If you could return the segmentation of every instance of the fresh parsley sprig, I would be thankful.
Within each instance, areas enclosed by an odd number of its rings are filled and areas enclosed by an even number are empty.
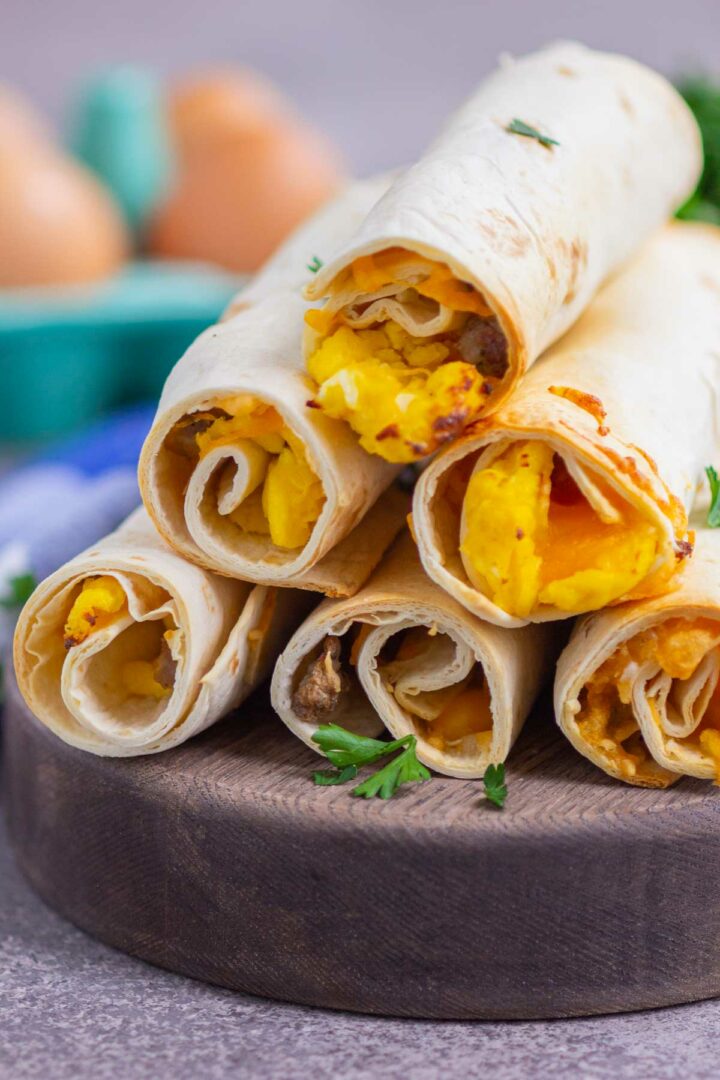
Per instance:
[[[431,779],[430,772],[417,760],[416,751],[417,739],[411,733],[399,739],[387,742],[355,734],[337,725],[330,724],[321,726],[311,737],[335,768],[313,773],[314,783],[323,786],[339,785],[355,779],[358,770],[400,750],[397,756],[353,789],[352,795],[366,798],[379,797],[385,799],[391,798],[402,784],[412,782],[423,782]]]
[[[534,139],[547,149],[561,145],[558,141],[540,132],[535,128],[518,118],[514,118],[507,126],[505,130],[510,133]]]
[[[355,734],[335,724],[321,725],[314,733],[312,739],[331,763],[334,768],[313,772],[313,781],[320,786],[336,786],[355,780],[360,769],[392,754],[398,754],[353,789],[352,794],[357,797],[390,799],[404,783],[423,782],[432,779],[429,770],[417,760],[417,739],[412,733],[390,742]],[[485,798],[499,809],[503,809],[508,794],[504,763],[488,765],[483,778]]]
[[[358,768],[354,765],[349,765],[342,769],[330,769],[313,772],[313,778],[316,785],[323,786],[333,786],[343,784],[353,779],[357,776]]]
[[[486,769],[483,779],[483,783],[485,791],[485,797],[499,809],[503,809],[508,792],[507,786],[505,782],[505,767],[502,762],[496,765],[490,764]]]
[[[322,260],[315,254],[307,265],[307,269],[314,274],[318,272],[322,268],[324,264]]]
[[[38,584],[34,575],[30,572],[26,572],[10,579],[7,584],[8,588],[6,593],[0,600],[0,608],[9,609],[13,609],[24,605]]]
[[[720,224],[720,82],[703,74],[678,79],[677,87],[692,111],[698,124],[702,137],[704,153],[703,173],[696,191],[677,213],[678,218],[686,220],[698,220]]]
[[[416,756],[416,739],[414,735],[409,735],[405,737],[408,741],[406,748],[386,765],[373,774],[365,781],[353,789],[353,795],[366,798],[379,797],[387,800],[394,795],[400,785],[411,782],[423,782],[432,779],[429,770],[419,762]]]
[[[720,478],[716,470],[713,466],[707,466],[705,470],[709,483],[711,495],[711,501],[707,516],[707,525],[713,528],[720,527]]]

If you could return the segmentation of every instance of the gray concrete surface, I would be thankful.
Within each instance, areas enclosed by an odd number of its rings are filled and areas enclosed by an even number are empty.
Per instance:
[[[720,1001],[648,1013],[586,1020],[502,1024],[384,1020],[273,1003],[203,985],[161,971],[98,944],[48,910],[23,882],[12,859],[4,829],[0,824],[0,1080],[170,1080],[246,1080],[372,1080],[433,1080],[490,1075],[496,1080],[611,1078],[618,1080],[700,1080],[719,1076],[717,1046],[720,1035]]]

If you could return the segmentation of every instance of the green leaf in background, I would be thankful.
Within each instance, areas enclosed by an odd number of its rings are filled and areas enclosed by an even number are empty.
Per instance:
[[[704,74],[680,78],[675,84],[694,114],[702,135],[705,160],[704,169],[697,190],[677,213],[677,217],[684,220],[700,220],[720,225],[720,84]]]
[[[720,479],[716,470],[713,466],[707,466],[705,471],[708,479],[711,495],[711,501],[707,517],[707,526],[715,528],[720,527]]]
[[[37,585],[37,581],[31,571],[11,578],[8,582],[8,590],[5,595],[0,601],[0,608],[11,609],[23,606],[29,598]]]

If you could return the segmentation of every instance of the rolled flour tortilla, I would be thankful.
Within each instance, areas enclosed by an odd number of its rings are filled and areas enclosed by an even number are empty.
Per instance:
[[[701,138],[689,109],[667,80],[632,60],[563,42],[516,61],[505,60],[451,120],[420,162],[400,175],[354,235],[310,282],[305,293],[312,300],[328,299],[324,307],[308,313],[305,345],[309,371],[320,387],[314,401],[330,416],[344,419],[359,433],[363,447],[394,462],[419,459],[458,434],[474,417],[500,407],[536,358],[575,322],[603,281],[623,264],[693,191],[702,166]]]
[[[457,777],[481,777],[488,763],[505,760],[557,654],[559,638],[555,627],[535,626],[505,632],[477,619],[427,579],[421,568],[413,542],[407,533],[399,538],[367,585],[352,599],[324,600],[300,626],[278,660],[271,684],[271,703],[285,724],[306,744],[317,751],[311,735],[322,723],[335,723],[360,734],[375,736],[385,727],[397,738],[412,732],[418,738],[417,757],[438,772]]]
[[[720,529],[699,528],[695,555],[677,576],[669,594],[597,613],[579,620],[558,664],[555,686],[555,708],[558,724],[577,750],[610,775],[639,786],[666,787],[684,775],[720,780]]]
[[[314,389],[302,365],[301,344],[304,304],[299,292],[312,258],[321,256],[354,227],[390,182],[387,178],[357,183],[292,237],[256,280],[235,299],[225,321],[203,333],[170,373],[140,459],[139,476],[143,500],[158,530],[172,547],[197,564],[228,575],[267,584],[293,585],[340,595],[351,594],[365,580],[404,520],[395,497],[376,502],[398,470],[363,451],[347,426],[307,406]]]
[[[144,511],[138,509],[120,528],[55,572],[37,588],[21,613],[15,636],[14,656],[18,685],[31,711],[54,733],[69,744],[102,756],[130,756],[160,752],[182,743],[230,712],[268,675],[280,649],[309,608],[309,594],[252,585],[211,574],[183,560],[161,541]]]
[[[720,231],[712,226],[676,223],[661,230],[626,269],[604,288],[575,327],[533,367],[511,401],[493,415],[476,423],[461,439],[441,453],[422,474],[414,492],[413,521],[422,560],[429,575],[474,613],[501,626],[519,626],[528,621],[553,620],[664,591],[682,560],[692,552],[686,516],[705,466],[720,456],[716,389],[720,379]]]

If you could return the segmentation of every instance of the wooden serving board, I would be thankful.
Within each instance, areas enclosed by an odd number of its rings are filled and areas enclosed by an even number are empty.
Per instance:
[[[639,1009],[719,995],[720,991],[720,793],[710,785],[686,780],[667,792],[631,789],[604,777],[566,745],[545,713],[531,721],[510,759],[508,804],[501,813],[481,799],[481,784],[440,778],[408,789],[389,802],[354,799],[347,788],[315,788],[309,777],[320,760],[288,734],[271,712],[264,692],[238,714],[177,750],[131,761],[100,759],[65,746],[33,720],[11,684],[5,716],[5,793],[11,835],[21,867],[42,897],[70,920],[105,942],[168,969],[235,989],[294,1002],[389,1015],[443,1018],[545,1018]]]

